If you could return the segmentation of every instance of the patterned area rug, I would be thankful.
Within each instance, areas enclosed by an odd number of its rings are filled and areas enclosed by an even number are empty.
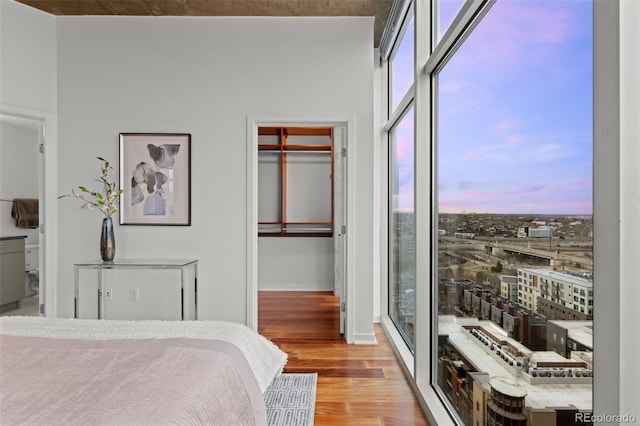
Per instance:
[[[315,401],[317,382],[317,373],[305,374],[297,374],[285,373],[277,377],[267,389],[264,393],[264,397],[267,408],[268,426],[312,426],[314,422]]]

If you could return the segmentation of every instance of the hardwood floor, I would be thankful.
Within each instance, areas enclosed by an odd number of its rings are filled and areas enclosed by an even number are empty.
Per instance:
[[[378,345],[347,345],[339,332],[339,311],[338,300],[329,292],[259,292],[258,311],[259,332],[268,338],[290,355],[284,371],[289,373],[318,372],[318,386],[316,400],[315,425],[347,425],[351,426],[370,425],[398,426],[419,425],[429,425],[383,331],[379,325],[374,325]]]

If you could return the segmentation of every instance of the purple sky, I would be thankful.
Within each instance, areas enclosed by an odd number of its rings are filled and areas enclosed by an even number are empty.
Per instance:
[[[592,214],[592,2],[585,0],[557,1],[498,0],[481,23],[439,74],[438,109],[438,154],[439,212]],[[396,133],[398,163],[400,167],[398,204],[401,209],[411,208],[413,187],[411,168],[413,122],[408,116]],[[455,0],[444,2],[440,22],[449,23],[462,2]]]

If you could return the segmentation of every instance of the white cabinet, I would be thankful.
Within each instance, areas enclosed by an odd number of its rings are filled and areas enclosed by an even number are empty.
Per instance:
[[[0,238],[0,312],[18,307],[18,301],[25,297],[25,236],[7,237]]]
[[[75,317],[80,318],[135,320],[197,320],[197,260],[118,260],[114,263],[92,262],[75,264]]]

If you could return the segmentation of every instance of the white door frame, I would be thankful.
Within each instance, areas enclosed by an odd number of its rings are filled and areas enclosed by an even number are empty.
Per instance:
[[[346,303],[347,295],[346,288],[347,264],[346,259],[347,241],[347,203],[348,197],[346,185],[347,163],[347,128],[344,126],[334,126],[333,129],[333,190],[334,198],[333,202],[334,208],[333,213],[334,245],[334,278],[333,295],[340,297],[340,317],[339,322],[340,334],[344,335],[346,331]]]
[[[39,190],[40,212],[39,260],[40,274],[40,304],[44,306],[44,316],[55,317],[57,313],[56,309],[57,305],[57,226],[57,195],[58,191],[56,170],[57,158],[57,124],[56,115],[50,112],[34,110],[10,105],[0,104],[0,114],[36,121],[38,125],[38,144],[43,146],[43,152],[39,161]]]
[[[345,145],[351,148],[355,139],[355,121],[353,117],[346,119],[323,118],[305,119],[297,119],[290,116],[284,117],[265,117],[247,116],[247,206],[246,227],[247,231],[246,240],[247,251],[246,266],[246,325],[257,331],[258,325],[258,228],[258,127],[315,126],[346,127],[346,138]],[[353,249],[354,245],[352,241],[346,243],[346,289],[345,293],[346,303],[346,319],[345,340],[350,343],[354,341],[355,306],[354,289],[355,280],[353,263],[354,259]],[[344,178],[346,194],[354,194],[355,170],[355,156],[347,150],[347,174]],[[355,223],[354,213],[355,209],[353,196],[347,196],[347,223],[351,225]],[[354,235],[352,229],[347,234]]]

